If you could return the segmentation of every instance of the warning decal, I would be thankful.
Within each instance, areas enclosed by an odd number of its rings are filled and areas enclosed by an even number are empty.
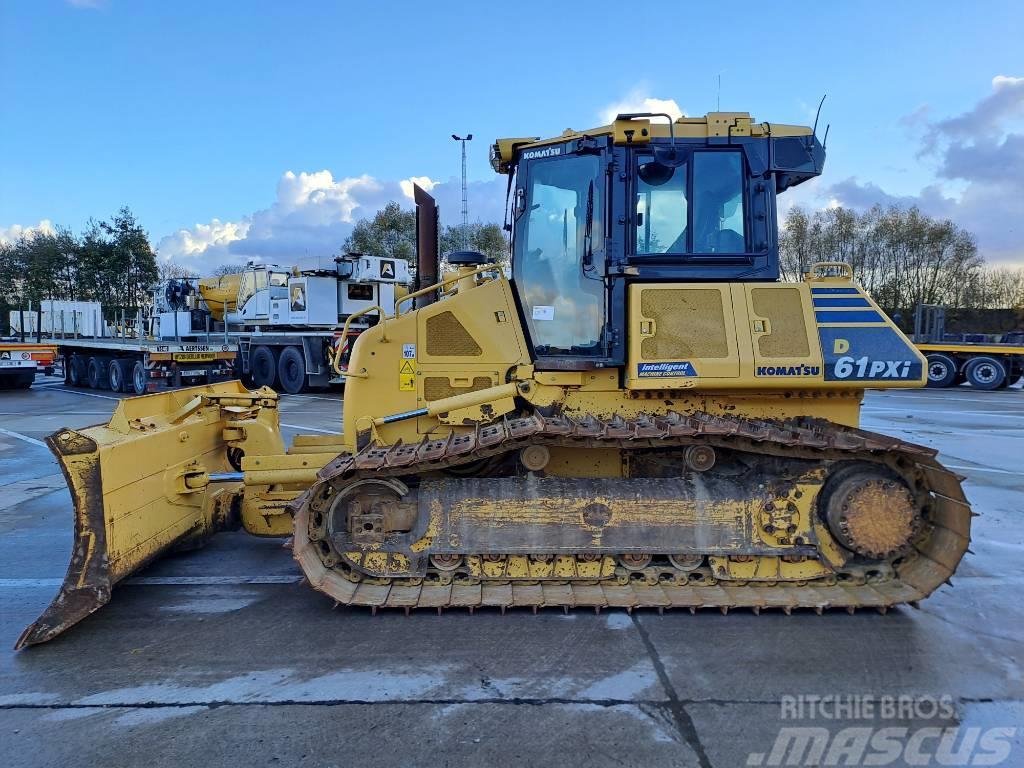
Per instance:
[[[405,359],[400,361],[399,368],[399,391],[415,391],[415,371],[411,360]]]

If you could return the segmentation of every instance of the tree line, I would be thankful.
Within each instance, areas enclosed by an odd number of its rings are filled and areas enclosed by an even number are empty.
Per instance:
[[[885,310],[910,316],[918,302],[970,309],[1024,308],[1024,268],[989,267],[980,255],[973,236],[950,221],[930,218],[916,208],[875,207],[861,214],[839,206],[810,212],[796,206],[788,211],[780,228],[780,264],[784,280],[799,280],[814,261],[841,261],[852,265],[856,278]],[[52,232],[36,232],[0,246],[0,326],[6,326],[7,310],[35,306],[44,299],[99,301],[110,317],[122,311],[130,314],[149,303],[148,287],[161,278],[188,275],[187,267],[158,261],[147,234],[127,206],[105,221],[90,220],[80,235],[60,226]],[[416,243],[415,213],[392,201],[371,217],[358,220],[339,251],[404,259],[415,267]],[[465,232],[462,224],[443,226],[439,236],[441,257],[464,248],[464,244],[507,267],[509,243],[500,224],[475,222]],[[243,264],[223,265],[218,272],[242,269]]]
[[[856,278],[882,307],[891,313],[899,312],[911,316],[915,306],[920,303],[975,309],[990,309],[1024,307],[1024,268],[990,268],[979,254],[974,236],[950,221],[928,217],[917,208],[875,207],[862,213],[838,206],[809,213],[800,207],[790,208],[780,228],[780,265],[784,280],[799,280],[813,262],[840,261],[851,265]]]
[[[45,299],[91,301],[99,301],[109,316],[123,311],[130,315],[148,302],[148,288],[159,278],[156,256],[150,245],[148,236],[129,209],[125,206],[108,219],[101,221],[90,220],[83,231],[76,235],[69,229],[60,226],[51,232],[34,232],[11,243],[0,243],[0,322],[6,325],[8,310],[35,308]]]
[[[416,211],[402,209],[398,202],[390,202],[371,218],[360,219],[355,225],[352,232],[342,245],[340,253],[361,253],[365,255],[404,259],[410,263],[414,272],[416,257]],[[500,224],[475,222],[467,225],[448,225],[442,228],[439,234],[439,252],[443,260],[450,253],[466,249],[479,252],[503,266],[509,263],[509,243]]]

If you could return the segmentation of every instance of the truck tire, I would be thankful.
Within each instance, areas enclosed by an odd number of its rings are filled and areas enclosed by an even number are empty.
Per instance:
[[[277,353],[272,347],[264,346],[257,346],[252,351],[250,359],[250,366],[253,383],[256,388],[264,386],[275,388],[277,377]]]
[[[85,361],[79,354],[71,354],[65,363],[65,374],[66,384],[72,387],[85,387],[87,378]]]
[[[110,383],[110,389],[115,392],[122,392],[127,393],[132,390],[131,379],[131,359],[116,358],[111,360],[108,369],[108,376]]]
[[[956,360],[951,356],[940,353],[932,353],[927,355],[927,387],[934,388],[943,388],[955,385],[959,376],[959,367]]]
[[[982,356],[973,358],[968,361],[965,370],[966,377],[971,386],[979,390],[990,391],[998,389],[1002,387],[1007,378],[1007,372],[1005,364],[996,358]]]
[[[278,377],[281,389],[290,394],[298,394],[304,390],[306,383],[306,370],[304,357],[300,347],[290,346],[282,349],[278,362]]]
[[[108,361],[105,357],[99,356],[93,356],[88,358],[87,367],[86,365],[88,387],[94,389],[105,389],[109,388],[109,380]]]
[[[141,395],[146,394],[149,380],[148,372],[142,359],[138,358],[132,361],[131,372],[131,388],[135,395]]]

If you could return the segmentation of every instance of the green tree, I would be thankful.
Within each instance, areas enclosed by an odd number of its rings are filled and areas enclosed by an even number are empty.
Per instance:
[[[391,201],[370,219],[360,219],[355,225],[352,232],[342,246],[341,253],[359,253],[372,256],[401,259],[414,264],[416,255],[416,221],[415,212],[403,210],[398,203]]]
[[[109,277],[114,301],[111,309],[135,310],[145,304],[149,294],[148,289],[159,277],[155,254],[150,245],[148,236],[128,207],[123,207],[108,221],[99,225],[107,237],[111,259],[106,266],[106,273]]]
[[[17,291],[16,282],[21,274],[18,268],[17,255],[15,244],[0,241],[0,334],[5,334],[9,332],[9,311],[17,307]]]
[[[468,241],[468,249],[483,254],[493,261],[500,264],[504,267],[509,265],[509,243],[500,224],[476,222],[469,224],[467,231],[462,224],[444,226],[440,236],[440,250],[442,258],[446,258],[452,252],[463,250],[463,243]],[[464,233],[468,235],[464,240]]]

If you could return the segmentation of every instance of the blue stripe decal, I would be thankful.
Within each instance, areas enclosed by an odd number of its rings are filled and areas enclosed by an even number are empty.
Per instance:
[[[831,295],[854,294],[858,294],[861,292],[856,288],[812,288],[811,291],[812,295]]]
[[[883,318],[877,311],[859,311],[855,310],[847,311],[840,311],[832,310],[830,311],[816,311],[816,319],[819,324],[824,323],[877,323],[884,322]]]
[[[868,300],[862,297],[830,297],[826,298],[813,298],[813,305],[816,307],[837,307],[841,308],[852,307],[870,307]]]

